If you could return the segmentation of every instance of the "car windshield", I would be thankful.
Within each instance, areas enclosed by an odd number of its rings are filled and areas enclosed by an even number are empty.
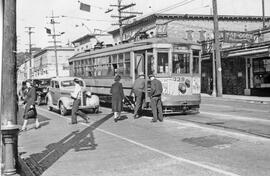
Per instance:
[[[66,81],[62,81],[61,84],[62,87],[68,87],[75,86],[73,80],[68,80]]]
[[[41,80],[43,81],[39,84],[44,85],[49,85],[50,84],[50,80]]]

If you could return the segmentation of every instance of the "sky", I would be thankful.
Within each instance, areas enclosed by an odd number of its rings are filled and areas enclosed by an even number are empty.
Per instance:
[[[116,23],[116,19],[112,18],[111,15],[118,15],[116,10],[106,14],[105,11],[110,8],[110,4],[116,4],[118,0],[79,0],[82,2],[91,5],[91,12],[87,12],[79,10],[79,4],[78,0],[17,0],[17,21],[18,51],[24,51],[28,48],[29,38],[25,27],[33,27],[32,41],[33,47],[40,47],[42,48],[53,45],[48,41],[52,41],[52,37],[50,37],[46,34],[45,27],[52,28],[51,24],[49,24],[50,19],[48,17],[52,15],[52,11],[55,16],[60,16],[55,20],[61,24],[56,24],[56,34],[65,33],[58,38],[62,46],[82,36],[94,31],[94,29],[100,29],[105,31],[109,31],[117,27],[110,24]],[[122,4],[136,3],[136,6],[132,7],[131,11],[143,12],[143,16],[158,12],[167,13],[190,14],[210,14],[212,5],[212,0],[132,0],[122,0]],[[262,16],[262,0],[217,0],[218,5],[218,14],[223,15],[251,15]],[[270,0],[265,0],[265,15],[270,17]],[[173,5],[174,8],[162,11],[162,10]],[[180,4],[178,6],[174,4]]]

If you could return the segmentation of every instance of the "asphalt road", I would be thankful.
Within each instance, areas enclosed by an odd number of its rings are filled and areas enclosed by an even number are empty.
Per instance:
[[[132,118],[132,114],[124,113],[127,118],[116,123],[113,121],[110,109],[106,108],[101,108],[100,114],[88,114],[91,119],[91,124],[81,123],[77,125],[69,125],[70,120],[70,116],[61,116],[55,112],[48,112],[45,107],[40,107],[38,111],[43,119],[43,126],[38,130],[30,130],[20,135],[20,151],[25,153],[23,157],[34,157],[43,169],[41,173],[45,176],[73,175],[124,176],[165,176],[169,175],[176,176],[182,175],[187,176],[217,176],[222,175],[265,176],[270,175],[270,168],[269,164],[270,158],[270,139],[249,133],[242,129],[257,130],[261,133],[269,134],[269,105],[254,104],[239,102],[203,100],[200,114],[195,114],[170,116],[162,123],[150,123],[151,117],[145,117],[135,120]]]

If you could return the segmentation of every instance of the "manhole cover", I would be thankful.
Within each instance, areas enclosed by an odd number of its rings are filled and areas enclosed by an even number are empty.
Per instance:
[[[198,137],[186,138],[185,138],[181,141],[188,143],[198,146],[205,147],[212,147],[220,145],[231,144],[239,140],[234,138],[224,136],[212,135],[209,136]]]

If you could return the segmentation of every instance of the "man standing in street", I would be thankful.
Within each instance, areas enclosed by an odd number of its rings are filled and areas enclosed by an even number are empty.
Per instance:
[[[77,115],[81,116],[86,122],[87,123],[89,123],[89,119],[88,119],[87,115],[80,110],[79,109],[80,104],[81,102],[82,92],[82,88],[80,84],[80,80],[76,78],[74,80],[75,87],[74,92],[71,93],[71,98],[74,99],[73,105],[72,107],[72,111],[71,124],[76,124],[77,122]]]
[[[151,89],[150,93],[151,105],[153,116],[153,118],[151,122],[157,122],[158,119],[161,123],[163,120],[163,115],[162,108],[161,95],[163,90],[162,85],[162,83],[158,80],[156,79],[154,75],[149,75],[149,77],[151,81]]]
[[[140,117],[142,109],[143,102],[145,98],[145,92],[144,94],[145,88],[145,83],[144,74],[142,71],[139,75],[139,78],[136,79],[133,86],[132,91],[134,92],[136,101],[135,103],[134,114],[134,119],[136,119]]]

